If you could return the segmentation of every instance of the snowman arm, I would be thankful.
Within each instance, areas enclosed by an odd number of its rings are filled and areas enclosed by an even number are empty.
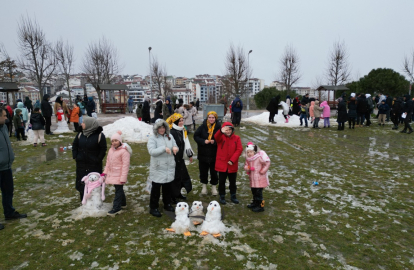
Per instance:
[[[106,186],[105,182],[102,181],[102,196],[101,197],[103,202],[105,199],[105,186]]]

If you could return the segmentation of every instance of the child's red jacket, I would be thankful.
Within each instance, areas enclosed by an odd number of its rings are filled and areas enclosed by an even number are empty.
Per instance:
[[[223,172],[234,173],[238,171],[238,160],[243,150],[241,142],[240,137],[232,133],[230,137],[228,137],[223,133],[219,130],[214,136],[217,144],[217,153],[216,157],[215,170],[219,172]],[[221,127],[229,126],[233,127],[232,123],[226,122]],[[231,161],[234,165],[229,165],[227,161]]]

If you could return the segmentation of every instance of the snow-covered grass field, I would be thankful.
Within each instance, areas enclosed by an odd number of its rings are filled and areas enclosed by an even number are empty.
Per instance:
[[[72,214],[80,205],[78,194],[74,188],[75,164],[69,151],[63,152],[58,148],[72,142],[74,133],[51,137],[46,148],[26,146],[15,143],[16,160],[13,166],[15,179],[14,206],[21,212],[28,212],[29,218],[17,221],[0,221],[7,227],[0,232],[0,269],[210,269],[414,269],[413,209],[414,205],[413,186],[414,160],[411,149],[414,145],[412,136],[393,132],[390,124],[383,128],[375,124],[368,128],[340,131],[335,128],[315,130],[296,127],[284,128],[246,123],[243,130],[237,129],[236,133],[241,136],[243,145],[250,141],[258,144],[271,157],[270,180],[271,186],[264,191],[265,213],[253,213],[245,206],[252,201],[248,178],[242,170],[242,158],[237,182],[240,205],[229,204],[222,206],[224,221],[229,230],[222,238],[202,237],[196,232],[187,237],[166,232],[173,220],[165,214],[159,219],[148,214],[149,196],[144,190],[148,173],[149,159],[146,144],[131,144],[134,152],[126,192],[128,206],[125,212],[115,217],[88,218],[77,220]],[[194,189],[188,196],[188,201],[201,200],[205,205],[216,198],[210,195],[201,196],[197,162],[188,166]],[[115,191],[112,187],[106,190],[106,203],[112,203]],[[319,186],[311,185],[318,180]]]

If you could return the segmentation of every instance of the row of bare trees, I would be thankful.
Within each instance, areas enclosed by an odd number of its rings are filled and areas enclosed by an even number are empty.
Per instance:
[[[22,16],[17,30],[20,55],[16,60],[12,59],[2,44],[0,47],[0,66],[3,80],[14,81],[14,78],[19,71],[24,73],[37,84],[37,86],[40,91],[40,98],[43,99],[44,91],[45,87],[51,82],[54,75],[60,75],[64,77],[69,94],[70,103],[72,103],[71,92],[69,86],[70,77],[73,72],[75,60],[74,53],[74,47],[67,41],[60,40],[55,43],[50,42],[47,38],[45,33],[36,20],[31,18]],[[102,92],[98,90],[98,84],[108,84],[112,82],[117,74],[120,72],[119,59],[117,51],[113,44],[103,37],[98,42],[89,44],[83,59],[81,67],[82,73],[86,75],[87,82],[92,84],[97,90],[100,104],[102,104]]]

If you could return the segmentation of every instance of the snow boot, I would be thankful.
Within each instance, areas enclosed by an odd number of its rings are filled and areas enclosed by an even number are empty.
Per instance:
[[[399,132],[401,133],[407,133],[407,130],[405,128],[401,131]]]
[[[225,195],[220,195],[220,203],[224,205],[226,204]]]
[[[239,202],[236,197],[236,194],[231,194],[231,201],[236,204],[239,204]]]
[[[256,200],[257,203],[255,207],[253,208],[252,209],[253,212],[262,212],[264,211],[264,207],[265,201],[263,200],[259,201],[261,200]]]
[[[290,122],[288,120],[288,118],[286,118],[285,123],[286,123]]]
[[[246,208],[250,208],[251,209],[255,207],[256,205],[256,200],[252,200],[252,202],[246,206],[248,207]]]
[[[113,209],[111,211],[107,212],[107,215],[110,216],[117,216],[115,215],[122,213],[123,211],[121,209],[117,210]]]
[[[218,195],[217,188],[216,190],[216,185],[212,185],[212,189],[211,189],[213,197],[214,196]]]
[[[203,195],[207,195],[207,184],[203,184],[201,194]]]
[[[156,217],[161,217],[162,216],[158,209],[150,209],[150,214]]]
[[[164,205],[164,210],[171,212],[174,212],[176,210],[171,206],[173,205],[169,204],[165,206]]]

